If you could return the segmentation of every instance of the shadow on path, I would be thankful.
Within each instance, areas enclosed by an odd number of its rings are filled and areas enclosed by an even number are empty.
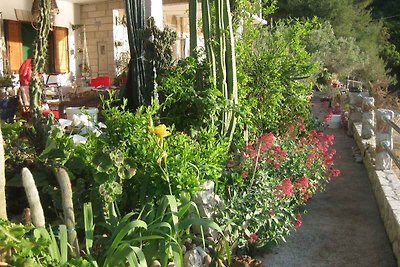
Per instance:
[[[333,179],[331,183],[327,185],[326,191],[318,194],[308,202],[307,209],[308,213],[303,216],[303,226],[295,231],[287,238],[287,242],[277,247],[269,254],[262,256],[263,266],[289,267],[294,266],[304,267],[317,266],[334,266],[391,267],[397,265],[376,204],[366,170],[362,163],[356,163],[352,156],[352,147],[356,146],[355,141],[346,135],[344,129],[327,129],[327,132],[335,135],[334,147],[337,151],[335,164],[341,171],[341,175]],[[320,103],[316,102],[312,112],[318,116],[325,112]]]

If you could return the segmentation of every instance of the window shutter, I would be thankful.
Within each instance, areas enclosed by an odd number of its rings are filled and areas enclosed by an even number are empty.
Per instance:
[[[10,70],[12,72],[18,72],[19,69],[22,64],[22,44],[21,27],[21,23],[17,21],[13,21],[7,20],[6,23],[6,37],[8,50],[8,54]]]
[[[58,73],[64,73],[69,72],[69,66],[68,45],[68,30],[67,28],[55,27],[53,32],[54,36],[54,56],[55,72]]]

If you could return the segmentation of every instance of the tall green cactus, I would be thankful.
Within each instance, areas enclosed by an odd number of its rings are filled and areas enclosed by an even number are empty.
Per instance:
[[[232,24],[231,13],[229,0],[214,0],[215,10],[215,24],[212,28],[211,17],[212,9],[209,0],[202,0],[202,9],[203,29],[207,59],[211,66],[211,74],[227,102],[228,108],[222,115],[223,125],[222,132],[232,140],[236,124],[236,119],[234,110],[238,103],[238,91],[236,71],[236,66],[235,45],[234,34]],[[213,41],[216,45],[217,57],[215,57],[213,49]]]
[[[31,212],[32,223],[37,227],[45,227],[45,219],[44,214],[39,195],[36,185],[31,172],[30,172],[28,168],[23,168],[22,171],[22,181],[25,191]]]
[[[63,207],[64,222],[68,230],[68,241],[72,248],[72,255],[79,256],[79,246],[77,236],[75,229],[75,217],[73,203],[72,193],[72,189],[69,175],[64,168],[59,168],[56,174],[57,180],[60,186],[61,192],[62,207]]]
[[[227,73],[226,74],[228,95],[227,99],[232,108],[236,107],[238,103],[238,96],[237,73],[236,62],[234,33],[233,31],[231,13],[230,8],[230,4],[229,0],[223,0],[223,17],[225,29],[229,33],[226,37],[227,42],[226,47],[226,52],[225,59],[226,69]],[[227,112],[226,130],[229,135],[231,141],[232,140],[236,124],[236,118],[234,110],[231,110]]]
[[[0,129],[0,219],[8,220],[7,219],[6,201],[5,188],[6,183],[5,172],[5,162],[4,143],[1,128]]]
[[[131,58],[129,63],[128,76],[125,94],[124,97],[126,97],[128,101],[128,108],[135,110],[144,105],[150,105],[155,92],[147,92],[145,65],[144,52],[144,42],[141,37],[145,29],[144,8],[144,0],[124,0],[127,18],[127,24],[128,36]]]
[[[33,66],[30,84],[30,106],[31,114],[35,131],[35,140],[36,146],[39,151],[44,149],[48,130],[47,124],[43,124],[43,118],[41,106],[42,92],[42,88],[43,86],[40,74],[46,71],[48,44],[48,37],[51,26],[50,14],[51,6],[50,0],[40,0],[39,5],[40,13],[36,24],[37,28],[37,32],[33,57]]]
[[[190,52],[191,56],[195,57],[196,56],[197,38],[197,0],[189,0],[189,20],[190,40]]]
[[[202,14],[203,30],[205,49],[208,63],[210,67],[210,72],[212,81],[215,87],[216,87],[216,63],[215,54],[213,49],[211,31],[212,33],[211,22],[211,10],[210,1],[208,0],[203,0],[202,3]]]

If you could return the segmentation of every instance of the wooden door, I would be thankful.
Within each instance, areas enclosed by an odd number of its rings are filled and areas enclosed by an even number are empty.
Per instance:
[[[55,27],[53,32],[54,40],[54,69],[56,73],[64,73],[69,72],[69,59],[68,50],[69,52],[68,45],[68,30],[67,28]]]
[[[6,35],[8,56],[10,69],[13,72],[18,72],[19,69],[22,64],[23,58],[22,40],[21,31],[21,23],[17,21],[12,21],[9,20],[5,21],[5,31]]]

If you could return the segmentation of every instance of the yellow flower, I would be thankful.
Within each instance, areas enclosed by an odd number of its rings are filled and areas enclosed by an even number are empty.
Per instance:
[[[157,126],[158,127],[153,128],[152,132],[158,136],[159,138],[163,138],[169,136],[171,134],[168,130],[166,126],[167,125],[161,124]]]

